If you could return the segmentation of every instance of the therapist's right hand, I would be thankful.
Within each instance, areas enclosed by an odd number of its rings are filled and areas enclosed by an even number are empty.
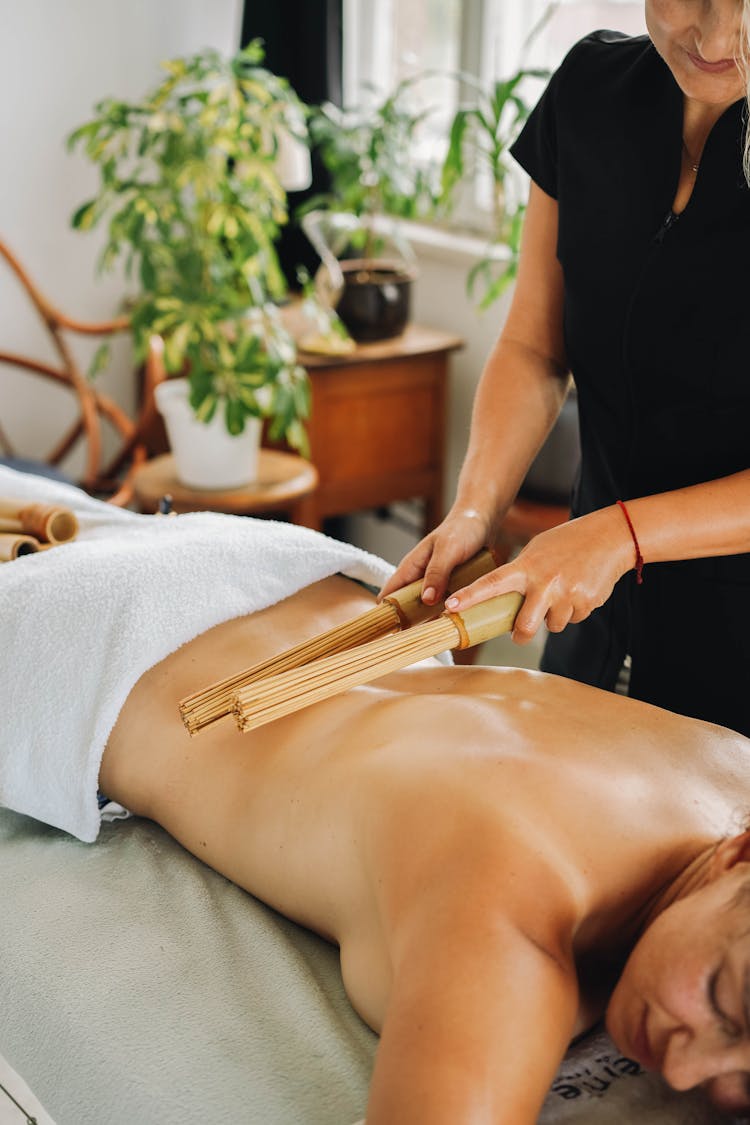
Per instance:
[[[448,580],[455,567],[472,557],[489,543],[491,528],[491,520],[474,509],[453,508],[438,527],[421,540],[403,559],[392,576],[380,591],[380,598],[423,577],[422,599],[425,604],[432,605],[444,599]]]

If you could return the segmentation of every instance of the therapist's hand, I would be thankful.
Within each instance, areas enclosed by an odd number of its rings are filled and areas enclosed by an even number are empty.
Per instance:
[[[512,639],[521,645],[530,641],[544,622],[551,632],[561,632],[568,624],[583,621],[593,610],[606,602],[619,578],[634,566],[633,543],[627,526],[618,508],[613,506],[576,519],[541,533],[528,543],[514,560],[498,568],[451,596],[445,604],[449,610],[460,611],[494,596],[513,591],[524,594],[524,601],[515,622]]]
[[[458,509],[452,509],[440,525],[417,544],[403,559],[380,593],[380,598],[423,577],[422,599],[425,604],[433,605],[444,598],[448,578],[455,567],[469,559],[488,544],[491,526],[489,517],[484,517],[473,509]],[[485,594],[474,600],[482,600],[492,594]]]

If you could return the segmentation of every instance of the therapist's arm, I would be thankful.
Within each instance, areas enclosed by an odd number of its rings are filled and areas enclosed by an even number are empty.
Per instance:
[[[518,591],[526,596],[514,624],[513,639],[521,644],[531,639],[544,621],[551,632],[560,632],[570,623],[580,622],[608,599],[617,580],[634,567],[636,560],[635,542],[622,510],[613,504],[541,533],[528,543],[514,560],[460,591],[446,603],[451,610],[459,610],[508,591]],[[626,505],[644,564],[746,553],[750,552],[750,469],[727,477],[655,495],[628,500]]]
[[[568,368],[563,343],[563,290],[562,269],[556,255],[558,224],[558,203],[533,184],[525,223],[517,283],[506,323],[488,359],[476,393],[469,445],[458,483],[455,506],[483,511],[495,518],[503,515],[515,497],[530,465],[559,414],[567,387]]]
[[[491,541],[493,529],[511,505],[530,465],[557,418],[567,390],[568,370],[563,341],[563,290],[562,271],[556,255],[558,220],[557,202],[532,183],[524,227],[518,275],[511,307],[503,330],[486,363],[475,397],[468,450],[459,478],[455,502],[443,522],[417,545],[404,559],[384,589],[385,593],[422,577],[425,602],[441,600],[450,571]]]

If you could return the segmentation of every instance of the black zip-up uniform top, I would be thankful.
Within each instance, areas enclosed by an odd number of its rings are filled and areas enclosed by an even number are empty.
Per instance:
[[[532,178],[559,206],[558,256],[564,273],[564,327],[567,355],[578,392],[582,459],[572,505],[575,516],[624,500],[719,478],[750,466],[750,193],[742,173],[743,99],[726,110],[708,137],[690,201],[678,216],[671,211],[681,166],[683,96],[670,71],[647,37],[631,38],[602,30],[577,43],[554,76],[511,151]],[[542,667],[611,689],[626,652],[633,656],[630,694],[668,708],[750,732],[750,554],[646,566],[643,585],[636,587],[631,573],[618,583],[610,601],[586,621],[550,638]]]

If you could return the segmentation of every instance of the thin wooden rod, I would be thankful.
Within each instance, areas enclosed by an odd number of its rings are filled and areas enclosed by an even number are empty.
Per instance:
[[[442,615],[436,619],[390,637],[378,639],[354,649],[327,657],[305,666],[240,689],[235,696],[234,713],[239,730],[246,732],[333,696],[460,644],[459,630],[449,616]]]
[[[277,719],[408,666],[418,661],[450,649],[466,648],[511,630],[523,599],[519,593],[512,592],[491,598],[459,614],[444,613],[436,619],[340,653],[314,661],[307,665],[238,689],[233,710],[239,730],[249,731]]]
[[[180,713],[189,733],[194,734],[232,712],[234,697],[238,689],[274,674],[292,669],[326,654],[338,652],[381,636],[400,627],[399,615],[392,605],[383,603],[352,620],[311,638],[294,647],[221,681],[215,683],[183,699],[179,705]]]
[[[198,691],[180,702],[179,709],[186,728],[193,735],[232,712],[235,694],[239,688],[340,651],[358,646],[398,630],[412,627],[438,615],[443,605],[426,606],[421,599],[422,579],[392,592],[379,605],[359,616],[261,663]],[[448,591],[452,592],[486,574],[496,565],[490,551],[483,550],[453,570],[448,583]]]

